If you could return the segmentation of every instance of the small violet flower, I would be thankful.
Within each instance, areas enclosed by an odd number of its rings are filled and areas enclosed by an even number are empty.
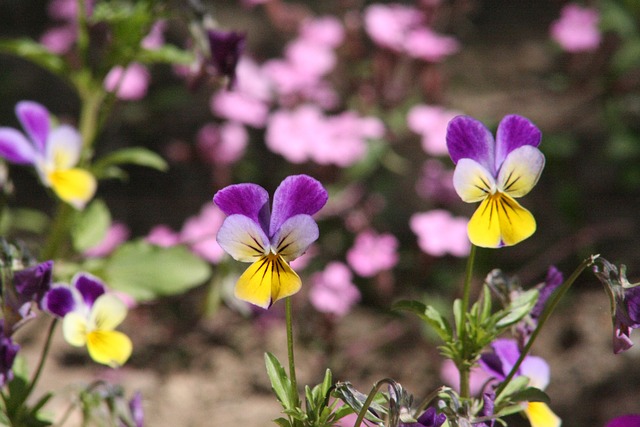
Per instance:
[[[479,362],[480,366],[488,373],[492,375],[496,380],[500,381],[504,380],[514,366],[521,354],[516,341],[509,339],[497,339],[491,345],[492,351],[481,355]],[[526,356],[524,360],[520,366],[516,376],[526,376],[529,380],[529,386],[544,390],[549,383],[550,375],[550,370],[549,366],[544,359],[534,356]],[[558,427],[562,424],[560,419],[544,402],[525,402],[524,411],[530,422],[532,427]]]
[[[443,425],[446,420],[446,414],[437,414],[436,408],[430,407],[418,418],[416,423],[400,423],[398,427],[439,427]]]
[[[594,8],[583,7],[574,3],[569,3],[562,8],[560,18],[552,23],[550,29],[550,36],[566,51],[572,53],[593,51],[597,49],[601,41],[601,34],[598,27],[600,18],[598,10]]]
[[[12,369],[15,358],[21,347],[13,341],[11,337],[11,333],[6,334],[3,319],[0,319],[0,389],[6,384],[13,379],[13,373]]]
[[[309,296],[311,304],[320,312],[333,314],[338,317],[342,317],[348,313],[354,304],[361,300],[360,290],[352,283],[352,274],[348,267],[342,263],[338,262],[330,262],[322,272],[314,273],[311,279],[312,285]]]
[[[230,88],[235,84],[236,74],[236,67],[246,45],[246,37],[244,34],[234,31],[208,30],[206,32],[209,43],[210,53],[210,59],[211,63],[219,75],[224,76],[228,78]]]
[[[631,415],[626,415],[614,418],[607,423],[605,427],[640,427],[640,414],[629,414]]]
[[[126,318],[127,308],[123,301],[111,293],[107,293],[104,285],[99,279],[86,273],[78,273],[72,280],[71,286],[63,285],[54,286],[45,296],[43,303],[43,308],[55,316],[63,319],[63,336],[70,345],[77,347],[87,346],[89,354],[94,361],[113,367],[121,366],[128,360],[132,352],[132,342],[124,333],[114,330]]]
[[[306,175],[288,176],[275,191],[272,212],[269,207],[269,196],[266,190],[258,185],[247,183],[228,186],[217,192],[213,201],[227,216],[217,234],[217,240],[221,247],[235,259],[242,262],[252,262],[251,266],[243,273],[236,284],[235,293],[237,298],[267,309],[278,300],[297,293],[301,286],[301,279],[291,268],[288,263],[303,254],[306,250],[319,236],[318,226],[311,216],[319,211],[326,203],[328,195],[320,182]]]
[[[4,319],[4,330],[10,335],[18,329],[26,321],[35,317],[35,313],[32,310],[32,302],[40,304],[40,302],[52,284],[52,277],[53,261],[47,261],[37,265],[14,271],[11,286],[4,285],[2,292],[2,308]]]
[[[477,246],[493,248],[514,245],[531,236],[536,231],[536,223],[532,214],[513,199],[526,195],[535,186],[544,167],[545,157],[538,148],[541,138],[541,131],[526,118],[516,115],[508,115],[499,124],[495,140],[487,128],[480,122],[468,116],[458,116],[449,123],[446,140],[450,156],[456,166],[453,177],[455,190],[464,202],[482,202],[468,223],[468,235],[471,242]]]
[[[598,258],[603,267],[596,265],[593,268],[596,275],[603,285],[610,299],[612,318],[614,330],[613,343],[614,354],[618,354],[631,348],[634,345],[630,338],[630,334],[632,329],[640,328],[640,283],[636,284],[630,284],[626,276],[626,266],[621,265],[619,269],[612,264],[602,258]]]
[[[397,263],[399,258],[397,252],[399,243],[394,235],[386,233],[380,235],[371,230],[367,230],[358,234],[353,245],[347,252],[346,257],[349,264],[354,271],[359,275],[363,277],[372,277],[382,271],[386,271],[392,269]]]
[[[96,179],[88,171],[75,167],[79,162],[82,149],[82,142],[81,137],[77,130],[68,125],[61,125],[52,129],[50,114],[46,108],[38,103],[30,101],[21,101],[16,105],[15,112],[26,133],[7,127],[0,127],[0,156],[12,163],[33,165],[36,169],[43,184],[47,187],[51,187],[58,197],[78,209],[82,209],[95,193],[97,185]]]

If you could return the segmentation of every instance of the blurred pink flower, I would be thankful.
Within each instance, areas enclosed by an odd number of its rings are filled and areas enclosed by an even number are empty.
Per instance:
[[[269,108],[264,102],[260,100],[240,92],[224,90],[215,93],[211,100],[211,109],[213,113],[220,117],[233,121],[242,123],[256,128],[260,128],[264,127],[267,120]]]
[[[369,117],[361,117],[355,113],[348,111],[335,116],[325,116],[318,105],[305,104],[292,111],[280,110],[273,113],[268,122],[265,140],[268,148],[272,151],[283,156],[289,161],[295,163],[301,163],[311,160],[319,164],[332,164],[342,167],[347,167],[361,160],[366,154],[367,149],[366,138],[380,138],[384,133],[384,127],[378,119]]]
[[[60,55],[70,51],[77,39],[77,26],[74,24],[68,24],[49,29],[40,37],[40,43],[46,47],[51,52]]]
[[[339,317],[346,315],[354,305],[361,299],[361,295],[358,289],[352,282],[352,274],[348,267],[342,263],[338,262],[330,262],[322,272],[315,273],[311,278],[312,284],[309,296],[311,304],[320,312],[333,314]]]
[[[166,225],[155,225],[150,231],[146,237],[145,241],[151,244],[163,247],[169,247],[174,246],[180,243],[180,238],[179,234]]]
[[[345,35],[344,27],[338,19],[332,16],[324,16],[319,18],[307,19],[302,23],[300,31],[300,36],[304,39],[315,43],[333,48],[338,47],[344,41]]]
[[[185,222],[180,233],[180,242],[188,246],[193,253],[210,262],[216,264],[222,259],[225,253],[216,240],[216,235],[226,216],[219,208],[212,203],[206,203],[198,215],[190,218]]]
[[[107,256],[114,251],[117,247],[128,239],[130,235],[130,231],[126,224],[114,222],[108,229],[104,239],[97,245],[84,251],[84,256],[91,258],[95,258]]]
[[[410,227],[418,238],[418,244],[422,251],[433,256],[443,256],[448,253],[458,257],[463,257],[468,255],[470,250],[470,243],[467,236],[467,219],[462,217],[453,217],[451,213],[445,210],[438,209],[422,213],[418,213],[411,216],[410,221]]]
[[[157,20],[153,25],[149,33],[142,41],[141,44],[142,47],[149,50],[154,50],[158,49],[164,45],[164,32],[167,26],[167,22],[164,20]]]
[[[590,51],[597,49],[601,40],[601,34],[598,26],[600,17],[597,9],[593,8],[583,7],[574,3],[569,3],[562,8],[560,18],[552,23],[550,29],[550,36],[565,50],[572,53]]]
[[[399,52],[403,51],[405,44],[405,38],[410,29],[414,28],[422,23],[423,17],[417,8],[396,3],[388,4],[374,4],[367,7],[364,12],[364,26],[366,31],[373,41],[382,47],[389,48]]]
[[[453,170],[446,167],[439,160],[433,159],[429,159],[424,162],[421,176],[416,183],[416,192],[422,197],[429,200],[445,203],[449,203],[453,201],[457,201],[458,197],[453,185]]]
[[[471,369],[469,381],[470,393],[473,396],[480,396],[486,382],[492,378],[492,377],[487,371],[476,365]],[[441,366],[440,375],[445,385],[449,386],[459,392],[460,380],[459,372],[454,362],[450,359],[444,359]]]
[[[429,28],[425,27],[421,27],[413,30],[408,33],[404,42],[404,49],[409,56],[431,62],[441,62],[446,57],[455,53],[460,49],[459,43],[455,38],[438,34]]]
[[[237,79],[236,86],[234,90],[242,93],[266,103],[270,102],[273,96],[273,83],[265,71],[253,60],[246,56],[242,56],[240,59],[236,68],[236,75]]]
[[[241,124],[232,122],[227,122],[220,125],[210,123],[203,126],[198,132],[196,137],[198,150],[205,160],[214,164],[232,164],[239,160],[244,154],[249,138],[247,130]]]
[[[347,262],[356,273],[363,277],[371,277],[382,271],[390,270],[397,264],[398,260],[397,248],[399,244],[397,239],[391,234],[378,234],[371,230],[367,230],[358,234],[353,245],[348,251],[346,255]]]
[[[139,100],[146,96],[150,78],[150,74],[146,67],[139,63],[132,63],[125,69],[121,66],[117,66],[111,69],[105,78],[104,83],[104,87],[107,91],[112,92],[117,89],[117,97],[124,100]]]
[[[451,110],[447,110],[440,106],[422,105],[415,106],[410,109],[407,118],[407,123],[410,130],[422,136],[422,146],[425,152],[432,155],[439,156],[448,154],[446,142],[446,132],[449,121],[461,113]]]

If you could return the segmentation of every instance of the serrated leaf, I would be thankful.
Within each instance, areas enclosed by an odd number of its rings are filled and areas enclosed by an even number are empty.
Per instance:
[[[167,162],[159,155],[152,151],[142,147],[130,147],[115,151],[103,157],[96,161],[92,169],[93,173],[98,177],[102,178],[108,169],[112,167],[126,164],[130,164],[152,168],[161,171],[165,171],[169,168]]]
[[[100,199],[95,199],[83,211],[76,211],[71,228],[71,234],[73,246],[78,252],[82,252],[99,244],[103,241],[111,224],[111,215],[104,201]]]
[[[152,245],[141,240],[126,243],[120,246],[107,260],[102,271],[102,275],[107,284],[114,289],[127,293],[139,301],[147,301],[160,297],[180,294],[205,282],[211,276],[211,268],[209,264],[193,254],[185,246],[175,246],[166,248]]]
[[[290,380],[283,367],[275,356],[268,352],[265,355],[265,362],[267,374],[270,380],[272,388],[278,399],[282,405],[285,411],[289,411],[294,410],[296,406],[292,397],[292,385]]]
[[[25,59],[42,67],[55,74],[63,76],[67,68],[65,63],[62,58],[53,53],[41,44],[31,39],[25,38],[19,39],[4,39],[0,40],[0,52],[11,54]]]

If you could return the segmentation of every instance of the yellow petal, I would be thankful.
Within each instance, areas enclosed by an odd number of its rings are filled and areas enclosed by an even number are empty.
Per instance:
[[[63,323],[63,336],[70,345],[77,347],[81,347],[85,345],[87,337],[87,322],[85,317],[78,313],[74,312],[70,312],[64,316]]]
[[[503,193],[495,193],[486,198],[475,212],[468,224],[468,233],[470,241],[476,246],[493,248],[514,245],[531,236],[536,231],[536,223],[532,214],[517,203],[514,199]]]
[[[242,275],[237,282],[234,295],[238,298],[266,309],[278,300],[296,293],[301,287],[301,279],[278,254],[269,254],[261,258],[250,266]]]
[[[87,202],[91,200],[95,193],[97,186],[96,178],[86,170],[74,168],[75,169],[57,170],[50,172],[47,176],[48,180],[52,188],[59,198],[78,209],[83,209]]]
[[[561,419],[554,413],[551,410],[545,403],[539,402],[528,402],[525,412],[529,420],[532,427],[560,427],[562,423]]]
[[[99,363],[115,367],[123,365],[128,359],[132,352],[132,343],[128,336],[118,331],[94,330],[87,335],[87,347],[90,355],[93,360]]]
[[[90,324],[94,325],[94,329],[99,330],[113,330],[124,320],[127,314],[127,309],[125,304],[118,297],[110,293],[106,293],[97,298],[91,310],[90,319]]]

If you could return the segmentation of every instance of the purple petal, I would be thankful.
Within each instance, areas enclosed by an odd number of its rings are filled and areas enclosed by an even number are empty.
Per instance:
[[[52,280],[53,261],[46,261],[38,265],[14,272],[13,285],[23,301],[36,301],[39,303],[51,286]]]
[[[544,390],[548,386],[550,379],[550,368],[548,363],[541,357],[527,355],[521,365],[519,370],[521,375],[529,378],[529,385],[539,389]]]
[[[631,331],[628,325],[621,323],[616,322],[614,327],[613,346],[614,354],[618,354],[630,349],[633,345],[633,343],[629,336]]]
[[[35,162],[36,152],[33,146],[22,133],[12,128],[2,127],[4,128],[0,128],[0,157],[5,158],[7,161],[18,164],[32,164]]]
[[[269,231],[270,238],[277,233],[279,229],[286,220],[296,215],[302,214],[309,215],[313,215],[319,211],[326,203],[328,199],[328,193],[319,181],[306,175],[296,175],[287,177],[277,188],[274,195],[273,209]]]
[[[511,339],[496,339],[491,345],[496,355],[500,358],[505,374],[509,372],[517,360],[520,356],[520,352],[516,341]]]
[[[505,370],[499,357],[494,353],[483,353],[479,360],[479,364],[483,370],[500,381],[504,379],[506,376]]]
[[[50,127],[50,115],[48,110],[40,104],[32,101],[21,101],[16,106],[16,114],[24,129],[35,144],[37,149],[41,152],[44,152]]]
[[[233,31],[227,32],[223,31],[209,30],[207,34],[209,40],[212,62],[218,73],[229,78],[229,86],[232,87],[234,85],[236,77],[236,68],[241,55],[244,50],[246,42],[246,36],[241,33]]]
[[[640,286],[636,286],[631,288],[624,288],[624,300],[626,304],[627,312],[629,319],[633,322],[630,326],[633,328],[637,328],[640,327]]]
[[[535,125],[526,118],[516,115],[508,115],[503,118],[498,127],[496,135],[495,160],[495,170],[499,169],[506,156],[512,151],[522,146],[529,145],[537,148],[541,141],[541,132]]]
[[[99,279],[86,273],[78,273],[71,282],[80,293],[85,303],[91,308],[96,299],[100,296],[105,293],[105,286]]]
[[[135,426],[136,427],[144,427],[144,414],[142,398],[142,394],[138,391],[133,396],[129,403],[129,407]]]
[[[246,183],[233,185],[224,188],[216,193],[213,199],[214,203],[228,216],[238,214],[248,217],[261,226],[265,233],[268,231],[269,213],[269,194],[265,189],[255,184]]]
[[[16,356],[21,347],[18,344],[14,343],[9,334],[6,334],[4,330],[4,326],[1,319],[0,322],[0,388],[13,379],[12,367]]]
[[[74,296],[72,289],[66,286],[56,286],[49,290],[42,301],[42,306],[45,311],[47,311],[55,316],[62,318],[70,312],[75,310],[77,302]]]
[[[530,314],[535,320],[539,317],[543,310],[548,299],[558,286],[559,287],[564,281],[562,272],[558,270],[555,266],[550,266],[544,283],[540,289],[538,299],[533,309],[531,310]]]
[[[446,137],[447,147],[452,161],[456,164],[460,159],[467,158],[474,160],[483,166],[494,175],[496,171],[494,159],[494,140],[492,135],[489,131],[480,121],[468,116],[457,116],[449,122],[447,129]]]
[[[640,414],[634,414],[630,415],[626,415],[615,418],[611,420],[607,423],[605,427],[640,427]]]

